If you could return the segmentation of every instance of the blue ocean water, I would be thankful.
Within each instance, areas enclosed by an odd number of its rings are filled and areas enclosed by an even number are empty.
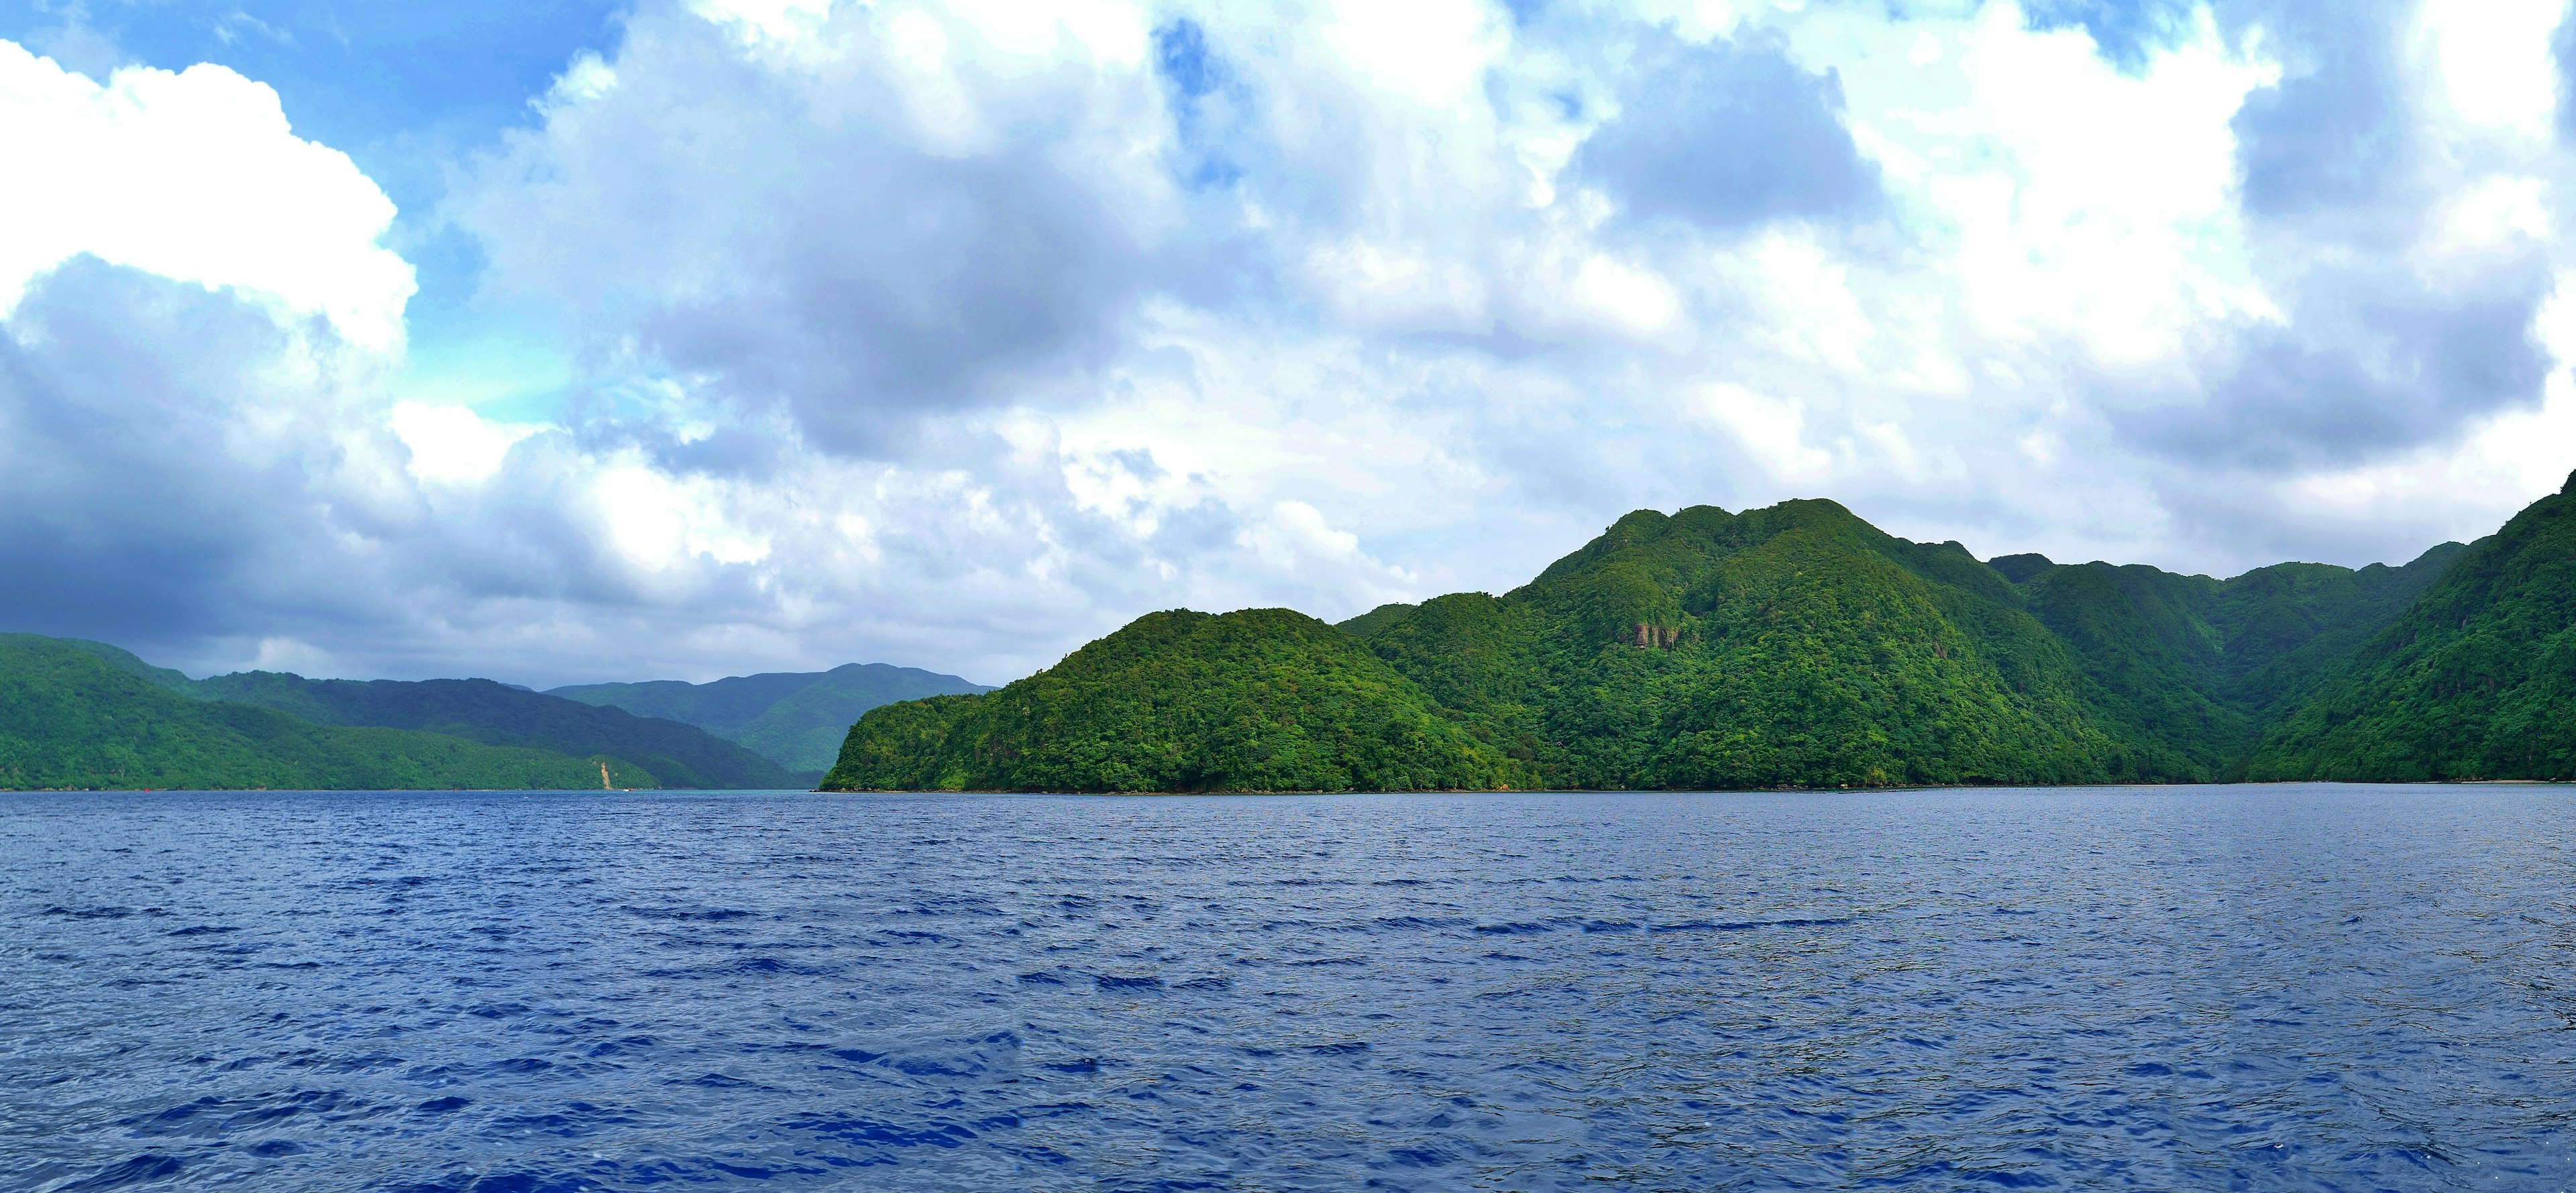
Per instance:
[[[535,1191],[834,1187],[877,1190],[1728,1189],[2565,1189],[2576,1169],[2576,796],[2539,787],[2252,787],[1851,793],[1147,798],[549,794],[23,794],[0,796],[0,1188]]]

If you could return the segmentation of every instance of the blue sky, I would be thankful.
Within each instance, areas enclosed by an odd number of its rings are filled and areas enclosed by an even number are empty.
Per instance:
[[[405,390],[474,398],[483,407],[540,414],[570,381],[558,343],[529,329],[529,311],[492,311],[474,300],[483,263],[478,244],[440,219],[438,208],[455,164],[508,129],[539,123],[530,98],[542,94],[576,53],[614,50],[624,4],[540,1],[424,5],[369,3],[201,3],[194,0],[105,0],[0,6],[0,35],[101,78],[123,65],[178,71],[199,63],[219,64],[273,89],[296,135],[345,152],[394,201],[401,215],[388,238],[417,269],[420,289],[406,309],[412,345]]]
[[[1342,2],[1265,6],[1107,0],[682,0],[430,5],[53,1],[0,9],[0,146],[16,181],[0,208],[0,627],[110,639],[198,673],[256,665],[344,675],[486,674],[527,683],[739,673],[874,659],[1007,680],[1151,608],[1285,605],[1338,619],[1383,601],[1516,584],[1626,510],[1831,496],[1900,535],[2225,574],[2285,558],[2389,562],[2490,528],[2576,467],[2560,198],[2568,178],[2562,3],[2192,3]]]

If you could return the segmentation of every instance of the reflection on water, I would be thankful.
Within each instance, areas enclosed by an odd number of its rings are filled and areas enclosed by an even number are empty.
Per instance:
[[[0,795],[0,1174],[9,1189],[569,1190],[748,1185],[888,1189],[2244,1188],[2556,1189],[2576,1175],[2574,994],[2576,798],[2548,788],[2263,787],[1749,795],[1556,795],[1170,799],[545,794]]]

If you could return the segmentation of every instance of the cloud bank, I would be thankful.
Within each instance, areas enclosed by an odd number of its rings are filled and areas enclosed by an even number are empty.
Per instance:
[[[2551,4],[2306,6],[1749,5],[1684,12],[1587,4],[1047,5],[708,0],[639,5],[611,53],[575,56],[520,124],[452,162],[442,205],[401,215],[345,156],[296,136],[265,86],[214,66],[85,77],[1,42],[0,148],[32,183],[0,198],[0,453],[0,604],[22,628],[103,636],[203,670],[258,662],[345,674],[489,674],[525,682],[725,674],[873,658],[1007,680],[1150,608],[1285,604],[1330,617],[1452,589],[1510,587],[1629,508],[1832,496],[1898,534],[2224,574],[2287,557],[2362,564],[2484,531],[2576,467],[2558,196],[2568,172],[2562,8]],[[497,323],[539,312],[573,382],[545,409],[482,409],[398,392],[413,272],[393,247],[407,225],[466,239],[480,259],[479,308]]]

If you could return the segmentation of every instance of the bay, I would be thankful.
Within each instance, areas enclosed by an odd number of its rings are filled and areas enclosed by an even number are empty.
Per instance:
[[[501,1191],[686,1188],[1051,1189],[2560,1189],[2576,1178],[2576,800],[2562,787],[2312,785],[1809,793],[1143,798],[566,793],[24,793],[0,795],[0,1188]]]

